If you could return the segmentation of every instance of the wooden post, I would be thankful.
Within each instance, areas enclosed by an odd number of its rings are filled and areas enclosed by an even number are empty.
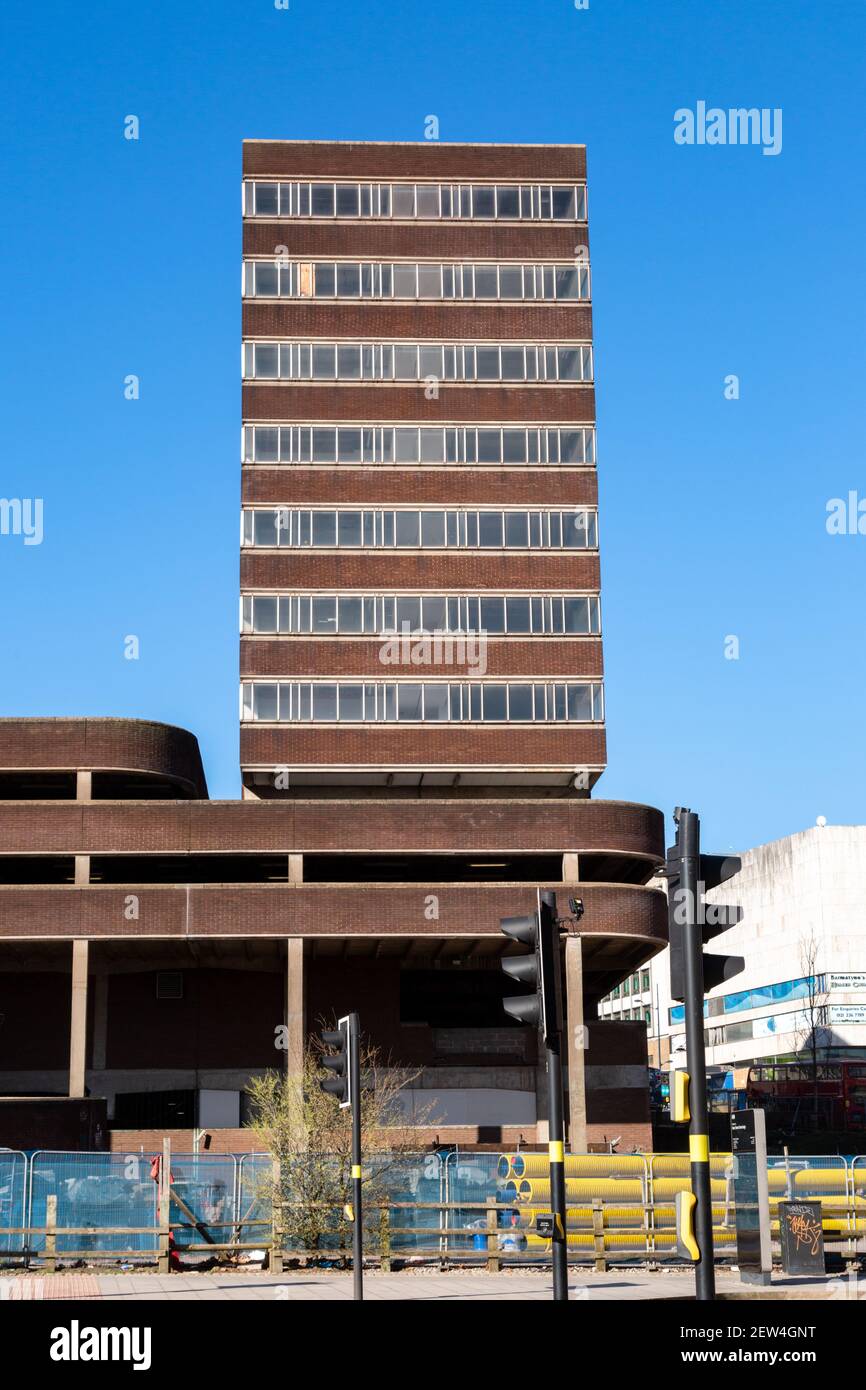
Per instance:
[[[46,1228],[45,1251],[45,1267],[47,1273],[53,1274],[56,1269],[56,1232],[57,1210],[57,1194],[49,1194],[46,1199]]]
[[[607,1273],[607,1262],[605,1256],[604,1221],[604,1212],[603,1203],[600,1198],[594,1198],[592,1205],[593,1229],[595,1256],[595,1273]]]
[[[274,1158],[272,1166],[272,1232],[269,1265],[269,1273],[283,1274],[283,1220],[281,1174],[280,1158]]]
[[[158,1246],[158,1270],[160,1274],[168,1274],[170,1270],[170,1237],[171,1141],[164,1137],[158,1189],[158,1221],[159,1225]]]
[[[497,1224],[498,1210],[496,1197],[491,1196],[486,1199],[487,1211],[486,1215],[487,1229],[487,1263],[486,1267],[488,1273],[500,1273],[500,1262],[498,1248]]]
[[[387,1205],[382,1207],[380,1214],[380,1244],[381,1252],[380,1267],[383,1273],[391,1273],[391,1257],[390,1209]]]

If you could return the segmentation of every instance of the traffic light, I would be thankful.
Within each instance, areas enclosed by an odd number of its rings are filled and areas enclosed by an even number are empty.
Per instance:
[[[666,864],[670,957],[671,998],[685,1003],[686,991],[685,952],[684,943],[686,930],[698,932],[702,945],[733,926],[743,918],[740,906],[705,902],[704,893],[733,877],[741,868],[740,857],[700,854],[698,816],[689,810],[683,808],[678,814],[676,843],[668,850]],[[744,970],[743,957],[702,953],[703,994]]]
[[[520,983],[534,986],[534,992],[503,998],[503,1007],[510,1016],[523,1023],[534,1024],[540,1028],[545,1041],[559,1036],[562,1031],[562,998],[559,938],[555,895],[550,891],[538,892],[538,912],[521,917],[500,918],[501,931],[508,937],[532,948],[531,954],[502,958],[502,969],[512,979]]]
[[[349,1015],[338,1020],[338,1029],[321,1031],[320,1037],[325,1046],[340,1049],[335,1053],[321,1055],[321,1065],[335,1074],[319,1081],[323,1091],[338,1097],[341,1108],[350,1107],[353,1101],[351,1081],[353,1069],[351,1065],[352,1034]]]

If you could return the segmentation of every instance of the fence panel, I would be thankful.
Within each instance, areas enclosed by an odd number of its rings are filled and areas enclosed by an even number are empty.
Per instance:
[[[2,1234],[2,1228],[25,1226],[27,1201],[27,1157],[23,1152],[10,1150],[0,1151],[0,1251],[7,1252],[18,1249],[24,1244],[24,1236],[20,1234]]]
[[[186,1154],[171,1152],[171,1176],[172,1198],[169,1217],[175,1246],[181,1250],[190,1245],[208,1243],[208,1237],[215,1243],[226,1243],[239,1238],[236,1234],[238,1161],[234,1155],[201,1153]],[[263,1239],[260,1226],[251,1239]],[[264,1230],[264,1239],[270,1239],[270,1230]]]
[[[57,1198],[57,1253],[84,1251],[96,1253],[126,1251],[154,1254],[157,1249],[157,1184],[151,1176],[152,1154],[130,1154],[38,1151],[31,1155],[28,1210],[30,1226],[44,1228],[46,1220],[46,1198],[53,1193]],[[111,1232],[110,1227],[151,1227],[154,1232],[136,1235]],[[95,1234],[63,1234],[63,1227],[92,1227]],[[32,1236],[31,1247],[38,1252],[44,1249],[45,1235]]]

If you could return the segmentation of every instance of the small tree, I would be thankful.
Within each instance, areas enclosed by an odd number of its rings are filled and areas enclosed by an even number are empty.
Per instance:
[[[821,988],[821,978],[817,973],[818,945],[813,927],[807,935],[800,939],[800,970],[806,982],[807,992],[804,1001],[805,1026],[798,1034],[798,1051],[809,1052],[813,1095],[813,1122],[816,1130],[819,1123],[819,1090],[818,1069],[820,1048],[826,1041],[827,1031],[824,1026],[826,1015],[826,994]]]
[[[271,1071],[252,1080],[246,1090],[252,1101],[252,1125],[264,1149],[279,1165],[279,1191],[275,1190],[273,1173],[264,1174],[258,1188],[263,1203],[282,1202],[285,1246],[307,1252],[328,1249],[346,1250],[351,1244],[352,1226],[345,1209],[351,1198],[351,1117],[348,1109],[341,1109],[335,1097],[323,1091],[318,1083],[327,1073],[321,1065],[323,1047],[317,1038],[306,1046],[300,1077]],[[363,1191],[366,1204],[385,1198],[389,1172],[418,1147],[417,1126],[429,1121],[429,1106],[408,1117],[401,1093],[420,1074],[388,1065],[374,1046],[361,1046]],[[378,1225],[371,1221],[369,1233],[365,1221],[365,1242],[376,1242]]]

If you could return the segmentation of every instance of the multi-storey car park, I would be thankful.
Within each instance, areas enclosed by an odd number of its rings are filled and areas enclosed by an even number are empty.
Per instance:
[[[242,802],[210,802],[194,736],[176,728],[130,720],[0,720],[0,1085],[4,1094],[105,1098],[112,1144],[146,1143],[154,1129],[211,1127],[224,1147],[243,1147],[244,1089],[250,1076],[271,1066],[293,1067],[320,1018],[358,1008],[366,1032],[394,1064],[412,1068],[430,1114],[418,1142],[529,1143],[545,1138],[544,1090],[534,1036],[503,1014],[500,916],[533,910],[539,885],[584,899],[585,917],[563,945],[567,998],[570,1143],[649,1144],[645,1024],[596,1020],[597,1000],[665,945],[665,895],[647,885],[663,855],[662,815],[649,807],[593,799],[605,752],[591,307],[584,147],[245,141],[244,150],[240,687]]]

